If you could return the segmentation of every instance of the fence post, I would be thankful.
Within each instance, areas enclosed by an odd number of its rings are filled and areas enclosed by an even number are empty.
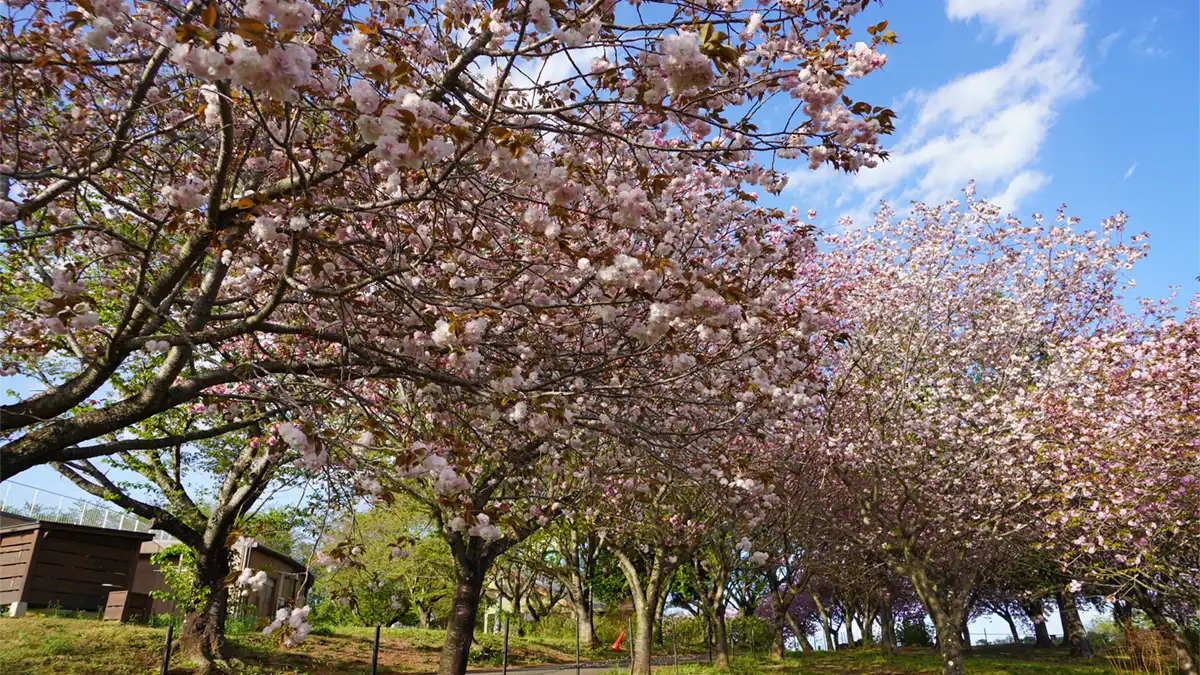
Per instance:
[[[630,672],[632,673],[634,668],[635,648],[634,644],[635,640],[633,632],[633,627],[632,616],[628,620],[629,651],[630,665]]]
[[[576,616],[575,647],[575,665],[576,675],[580,675],[581,666],[580,657],[580,639],[581,635],[580,620],[577,612]]]
[[[502,666],[504,675],[507,675],[508,669],[509,634],[509,618],[506,614],[504,624],[504,632],[503,657]]]
[[[167,675],[168,671],[173,633],[173,623],[169,623],[167,631],[160,669],[160,675]]]
[[[378,656],[380,641],[381,625],[377,625],[375,628],[371,662],[371,675],[376,675],[377,672]]]
[[[82,525],[87,509],[87,502],[81,502],[81,511],[76,525]]]
[[[672,632],[672,649],[673,653],[674,665],[676,675],[678,675],[679,667],[678,655],[677,646],[677,633],[674,629]]]
[[[8,498],[12,488],[12,484],[10,483],[5,486],[5,490],[4,495],[2,499],[0,499],[0,510],[6,510],[7,506]]]

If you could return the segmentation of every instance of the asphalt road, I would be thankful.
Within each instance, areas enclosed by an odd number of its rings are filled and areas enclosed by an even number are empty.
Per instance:
[[[510,667],[507,673],[522,675],[548,675],[554,673],[561,673],[565,675],[574,675],[576,668],[574,663],[558,663],[544,665],[515,667]],[[601,675],[609,672],[616,668],[626,671],[629,667],[629,659],[599,662],[595,661],[580,663],[579,675]],[[680,655],[679,664],[690,663],[703,663],[708,661],[707,655],[698,655],[686,656]],[[469,669],[469,675],[498,675],[504,672],[502,668],[491,668],[481,670]],[[652,659],[652,665],[659,666],[665,666],[674,664],[674,659],[670,657],[660,657]]]

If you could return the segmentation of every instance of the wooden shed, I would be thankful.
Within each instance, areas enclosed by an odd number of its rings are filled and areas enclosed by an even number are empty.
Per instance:
[[[10,615],[19,616],[28,608],[55,606],[71,610],[104,611],[110,591],[130,589],[137,565],[139,548],[143,542],[153,539],[151,534],[44,521],[34,521],[0,528],[0,605],[10,605]]]
[[[294,602],[303,605],[306,600],[307,586],[313,579],[307,572],[305,565],[286,555],[258,543],[253,548],[236,551],[231,567],[233,571],[249,568],[266,572],[268,579],[263,588],[254,593],[243,592],[234,597],[235,605],[240,601],[240,611],[249,611],[259,617],[273,617],[278,608]],[[148,595],[153,592],[169,590],[163,572],[150,559],[153,554],[162,551],[165,543],[157,541],[147,541],[141,545],[141,551],[131,591]],[[151,598],[149,612],[154,615],[175,613],[174,603],[168,600]]]

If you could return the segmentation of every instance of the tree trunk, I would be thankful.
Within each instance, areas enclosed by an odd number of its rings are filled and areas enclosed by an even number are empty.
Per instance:
[[[664,619],[668,596],[668,592],[663,592],[659,605],[656,620],[658,642],[661,647],[665,648],[666,644],[665,638]]]
[[[487,569],[490,564],[490,559],[484,555],[463,556],[455,562],[456,576],[452,604],[447,622],[445,638],[438,671],[439,675],[464,675],[466,671],[482,592]]]
[[[822,627],[826,643],[827,650],[832,651],[836,650],[836,644],[834,640],[829,618],[827,613],[816,592],[810,593],[818,612],[819,619]]]
[[[655,604],[651,603],[643,603],[639,605],[635,603],[634,633],[632,637],[633,660],[631,670],[631,675],[651,675],[651,658],[653,643],[653,632]]]
[[[591,608],[588,604],[576,607],[576,614],[579,622],[580,642],[581,647],[587,649],[596,649],[599,645],[595,632],[593,618]]]
[[[228,588],[224,582],[230,571],[228,550],[220,549],[197,555],[197,585],[209,590],[203,606],[197,611],[186,615],[181,627],[179,641],[180,651],[185,659],[200,664],[201,675],[216,672],[216,661],[226,658],[226,650],[224,629],[228,605]]]
[[[1064,640],[1069,648],[1069,652],[1072,657],[1089,659],[1093,657],[1094,653],[1078,611],[1075,598],[1072,593],[1060,590],[1057,594],[1056,598],[1064,631]]]
[[[678,563],[666,561],[667,552],[658,548],[650,566],[649,573],[644,583],[639,573],[638,567],[626,553],[618,547],[612,549],[629,586],[634,606],[635,625],[632,640],[633,656],[630,675],[650,675],[655,616],[659,609],[659,598],[675,572]]]
[[[957,621],[944,617],[941,622],[935,621],[935,629],[938,634],[939,649],[942,656],[944,675],[965,675],[965,668],[960,630]]]
[[[869,600],[864,604],[863,621],[860,626],[863,637],[864,645],[873,647],[875,643],[875,638],[873,628],[875,622],[878,617],[878,607],[871,604]]]
[[[930,577],[923,562],[910,562],[904,566],[904,570],[934,624],[938,640],[938,647],[942,657],[944,675],[965,675],[965,669],[961,637],[961,619],[965,597],[959,600],[942,581],[942,588]]]
[[[811,654],[814,650],[805,633],[800,627],[797,622],[790,614],[786,614],[785,618],[794,635],[799,641],[803,654]]]
[[[429,629],[430,625],[432,612],[430,608],[421,604],[417,604],[416,606],[418,617],[419,627],[422,629]]]
[[[846,638],[847,636],[846,644],[848,649],[852,649],[854,647],[853,628],[853,623],[854,615],[848,608],[844,613],[844,621],[846,632]]]
[[[717,669],[727,669],[731,667],[730,652],[726,619],[723,605],[713,609],[712,615],[714,646],[714,661]]]
[[[1168,643],[1175,655],[1176,665],[1178,675],[1200,675],[1200,669],[1190,650],[1190,646],[1182,634],[1174,627],[1151,597],[1139,590],[1136,594],[1138,605],[1151,621],[1155,628]]]
[[[1045,621],[1045,615],[1043,599],[1038,598],[1024,604],[1023,606],[1026,613],[1034,625],[1035,631],[1035,648],[1049,648],[1054,646],[1049,634]]]
[[[785,648],[785,637],[784,633],[786,614],[780,611],[778,606],[776,606],[771,625],[772,631],[769,655],[771,660],[780,661],[783,659]]]
[[[961,633],[964,645],[964,650],[970,652],[972,641],[969,626],[969,620],[964,619],[961,623]]]
[[[897,655],[897,649],[895,631],[895,620],[891,597],[885,597],[881,603],[879,614],[879,618],[881,626],[881,651],[886,658]]]
[[[1006,622],[1009,627],[1014,644],[1021,645],[1021,639],[1015,622],[1011,614],[1006,613],[1004,614],[999,614]]]

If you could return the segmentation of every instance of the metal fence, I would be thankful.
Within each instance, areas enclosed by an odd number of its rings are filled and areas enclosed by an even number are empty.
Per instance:
[[[144,519],[113,507],[107,503],[82,499],[13,481],[0,481],[0,511],[39,520],[91,526],[124,531],[150,532],[155,535],[155,540],[164,542],[175,541],[174,537],[160,530],[152,529]]]

